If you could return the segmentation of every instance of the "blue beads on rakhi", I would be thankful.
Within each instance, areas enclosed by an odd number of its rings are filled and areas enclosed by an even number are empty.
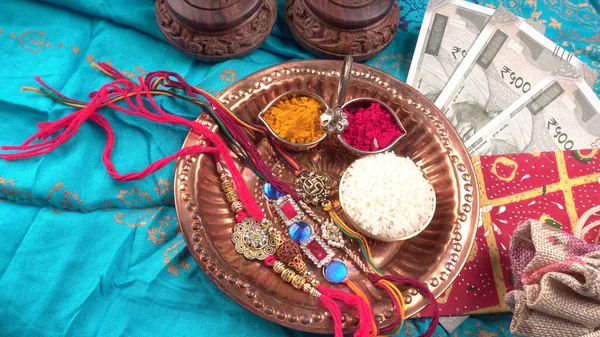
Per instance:
[[[329,282],[334,283],[342,283],[347,279],[348,275],[348,268],[344,262],[337,260],[333,260],[326,266],[323,273],[325,277]]]
[[[284,195],[275,188],[268,182],[266,182],[263,187],[263,191],[266,197],[271,200],[275,200],[278,199]]]
[[[291,239],[297,243],[301,243],[306,241],[313,235],[313,230],[311,226],[307,222],[303,221],[298,221],[294,223],[289,227],[289,234]]]

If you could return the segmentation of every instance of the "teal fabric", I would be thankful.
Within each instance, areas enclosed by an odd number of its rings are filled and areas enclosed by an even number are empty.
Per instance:
[[[100,160],[105,139],[102,130],[86,123],[74,138],[49,155],[20,161],[0,163],[0,336],[219,336],[229,334],[237,336],[309,336],[260,319],[237,305],[217,289],[195,265],[178,230],[173,200],[173,163],[142,181],[116,182],[109,177]],[[22,86],[35,86],[33,75],[39,75],[52,86],[71,97],[86,99],[88,93],[108,81],[107,77],[89,66],[92,61],[109,61],[129,77],[153,70],[172,70],[187,76],[187,80],[215,94],[250,73],[285,61],[313,57],[293,42],[280,11],[277,23],[272,33],[260,49],[244,58],[215,64],[198,63],[166,43],[155,23],[153,0],[55,0],[49,1],[3,0],[0,11],[0,144],[19,144],[35,131],[37,122],[56,120],[72,110],[34,93],[21,92]],[[547,22],[549,36],[596,68],[600,68],[600,19],[597,0],[502,0],[503,4],[518,14]],[[117,134],[114,159],[120,172],[137,171],[156,160],[179,149],[187,132],[181,128],[155,124],[105,111]],[[367,63],[384,70],[403,80],[407,73],[427,0],[402,0],[401,30],[391,45],[380,55]],[[473,316],[450,336],[509,336],[510,315]],[[401,335],[416,336],[426,328],[427,320],[411,320]],[[196,111],[169,101],[161,101],[165,108],[193,118]],[[485,0],[484,5],[497,6],[499,0]],[[449,336],[439,326],[436,335]]]

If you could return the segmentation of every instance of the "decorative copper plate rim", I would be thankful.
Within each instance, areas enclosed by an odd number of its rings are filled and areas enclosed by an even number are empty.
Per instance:
[[[474,168],[467,151],[459,136],[447,118],[424,96],[392,76],[374,68],[356,63],[352,72],[355,77],[369,80],[382,91],[387,91],[396,99],[402,100],[412,113],[423,113],[433,124],[453,169],[459,193],[456,218],[452,228],[452,235],[448,247],[442,256],[445,260],[440,262],[424,276],[423,280],[437,298],[451,285],[466,262],[474,241],[479,215],[478,187]],[[293,329],[319,333],[331,333],[332,329],[329,321],[321,316],[323,310],[301,306],[294,308],[303,313],[300,317],[290,313],[286,313],[285,309],[266,306],[261,298],[268,298],[270,295],[250,284],[228,265],[224,263],[216,248],[207,240],[204,228],[192,196],[193,190],[187,182],[193,172],[192,167],[198,163],[197,156],[187,156],[178,160],[175,172],[175,201],[180,227],[188,247],[199,266],[218,288],[239,304],[253,313],[271,321]],[[308,60],[284,63],[253,73],[225,90],[219,97],[220,101],[232,107],[239,100],[267,87],[284,75],[297,76],[304,74],[316,74],[324,76],[339,76],[339,61]],[[411,289],[405,293],[405,298],[409,300],[406,310],[408,316],[415,315],[428,304],[428,300]],[[190,132],[184,142],[183,147],[190,146],[202,137]],[[215,124],[201,116],[196,120],[216,130]],[[345,324],[345,333],[356,328],[350,324]],[[402,96],[396,87],[408,91],[408,95]],[[387,318],[383,323],[390,324]],[[312,312],[312,318],[306,315]],[[314,320],[316,324],[309,324]]]

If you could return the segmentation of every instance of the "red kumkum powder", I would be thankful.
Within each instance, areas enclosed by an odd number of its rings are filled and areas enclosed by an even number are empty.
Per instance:
[[[403,135],[403,131],[389,112],[378,103],[372,103],[368,108],[360,108],[353,114],[346,109],[344,111],[348,117],[349,124],[347,128],[341,136],[347,144],[357,149],[365,151],[376,151],[388,146],[399,137]]]

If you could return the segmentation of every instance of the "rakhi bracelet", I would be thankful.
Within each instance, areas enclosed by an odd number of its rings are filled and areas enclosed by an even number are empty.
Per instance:
[[[344,241],[339,228],[335,225],[321,218],[302,200],[297,204],[289,195],[283,196],[271,187],[269,183],[265,183],[263,190],[267,198],[271,200],[277,213],[285,224],[289,227],[289,236],[300,245],[305,253],[319,269],[323,266],[323,275],[330,283],[344,283],[352,289],[357,295],[366,297],[360,288],[348,280],[348,268],[343,261],[335,259],[333,252],[325,247],[312,226],[306,222],[306,215],[321,226],[321,237],[330,246],[343,249],[356,265],[367,275],[372,273],[365,265],[360,258],[344,245]],[[382,289],[390,296],[393,306],[398,314],[398,320],[392,325],[378,330],[383,334],[395,334],[401,329],[405,316],[404,312],[405,306],[404,298],[400,291],[390,282],[386,280],[374,280],[374,286]],[[375,267],[377,275],[381,275],[381,271]],[[330,203],[326,200],[325,205]]]
[[[280,231],[275,228],[272,223],[265,218],[261,221],[247,216],[239,206],[237,194],[231,181],[231,175],[217,162],[217,170],[226,199],[235,215],[237,221],[231,239],[234,244],[235,250],[249,260],[263,260],[265,265],[271,267],[281,277],[283,281],[291,284],[294,288],[302,290],[319,299],[320,303],[330,311],[334,320],[334,329],[336,336],[341,336],[341,316],[336,309],[334,299],[342,301],[348,305],[354,306],[358,309],[359,317],[359,328],[353,337],[370,337],[375,335],[377,330],[370,303],[364,294],[357,296],[350,295],[342,291],[323,287],[312,273],[308,269],[302,258],[298,244],[291,240],[286,240]]]
[[[286,282],[291,283],[295,288],[303,290],[312,294],[316,294],[316,288],[319,284],[318,280],[308,271],[299,251],[294,249],[294,244],[285,238],[279,230],[269,221],[266,218],[259,222],[257,219],[246,216],[233,185],[230,174],[222,167],[220,163],[217,163],[217,171],[225,197],[235,215],[238,222],[234,227],[233,233],[231,239],[234,244],[235,250],[249,260],[263,260],[268,256],[276,256],[285,263],[292,266],[302,273],[299,275],[286,270],[276,270]]]
[[[438,304],[429,289],[419,281],[406,278],[402,278],[383,274],[373,261],[368,240],[353,228],[346,224],[333,208],[338,202],[333,203],[329,200],[331,196],[331,178],[323,174],[315,172],[302,172],[297,177],[294,184],[300,199],[296,204],[291,196],[284,196],[286,203],[282,204],[288,211],[288,219],[303,211],[319,224],[329,223],[316,215],[308,204],[322,207],[329,215],[331,220],[339,230],[349,237],[357,241],[370,268],[366,266],[358,256],[348,249],[344,249],[350,258],[369,278],[377,288],[381,288],[391,297],[392,303],[398,315],[398,320],[390,326],[382,328],[380,332],[384,334],[393,334],[399,331],[403,325],[405,304],[404,297],[395,284],[402,285],[408,284],[430,299],[434,314],[433,318],[428,328],[422,337],[430,336],[433,334],[438,321]],[[267,197],[280,197],[281,193],[266,182],[263,189]],[[349,286],[358,295],[362,290]],[[284,213],[282,207],[276,208],[278,213]]]
[[[275,207],[276,211],[288,226],[294,226],[293,222],[287,221],[282,217],[288,218],[296,216],[294,214],[286,215],[286,209],[290,212],[294,210],[299,214],[306,215],[320,227],[321,233],[321,238],[331,247],[342,249],[360,271],[367,273],[371,272],[359,256],[346,246],[342,231],[331,221],[327,221],[318,216],[304,200],[308,200],[312,205],[317,205],[328,201],[326,196],[330,194],[331,178],[325,175],[319,174],[315,172],[304,172],[299,174],[295,181],[295,188],[301,198],[297,203],[291,196],[285,196],[274,188],[269,182],[265,182],[262,189],[265,196]],[[322,189],[322,193],[307,193],[302,187],[307,184],[318,189]],[[345,266],[338,265],[337,269],[343,270]],[[290,234],[294,228],[290,227]],[[285,198],[278,201],[281,197]]]
[[[345,249],[349,251],[344,245],[344,241],[341,232],[332,224],[325,222],[321,223],[323,225],[321,236],[319,236],[315,228],[305,221],[308,219],[298,205],[290,195],[277,197],[273,202],[276,211],[284,223],[289,229],[289,235],[292,240],[297,243],[308,258],[314,263],[317,268],[322,268],[323,275],[330,283],[343,283],[347,286],[359,297],[363,300],[361,305],[368,314],[371,322],[371,336],[377,335],[378,329],[372,313],[373,311],[371,302],[364,292],[353,282],[349,279],[349,269],[345,262],[339,259],[335,259],[335,254],[329,246]],[[402,321],[404,318],[404,306],[399,311]],[[398,322],[389,330],[395,332],[399,322]],[[394,304],[398,303],[398,299],[392,299]],[[397,308],[397,304],[393,307]]]
[[[317,268],[323,268],[323,275],[330,283],[343,283],[347,280],[349,272],[348,267],[343,261],[335,258],[335,253],[331,247],[340,248],[345,248],[344,244],[344,240],[340,231],[333,224],[321,224],[321,235],[319,235],[317,229],[309,223],[307,218],[299,205],[288,195],[272,200],[274,208],[284,224],[288,227],[289,236],[294,242],[298,243],[306,256],[314,263]]]
[[[323,239],[325,239],[328,244],[335,246],[343,250],[346,254],[359,269],[360,270],[367,274],[372,271],[368,268],[365,264],[359,255],[357,255],[354,251],[350,249],[345,245],[345,241],[336,238],[343,233],[338,226],[333,223],[329,221],[324,220],[315,213],[305,202],[301,200],[299,204],[305,213],[312,219],[316,222],[321,225],[322,234],[321,235]],[[342,246],[337,246],[339,241],[342,241]]]
[[[217,162],[217,171],[219,175],[222,189],[225,193],[226,199],[239,222],[235,225],[231,240],[235,245],[235,250],[248,259],[264,260],[265,265],[271,266],[284,282],[290,283],[295,289],[301,289],[311,295],[318,298],[322,304],[328,308],[334,318],[334,329],[337,337],[341,332],[341,316],[335,312],[334,302],[329,297],[340,300],[347,304],[356,306],[359,313],[360,325],[358,330],[353,336],[358,337],[374,336],[377,330],[370,303],[364,294],[358,298],[337,290],[330,289],[320,286],[317,279],[307,268],[303,260],[297,243],[290,240],[285,240],[281,234],[266,218],[260,222],[254,218],[247,217],[240,206],[230,175]],[[298,273],[287,267],[286,264],[295,269]],[[348,283],[353,288],[357,288],[352,283]]]
[[[169,86],[184,88],[188,94],[196,92],[208,98],[216,111],[221,111],[219,118],[223,118],[223,124],[227,124],[227,126],[236,139],[244,149],[248,155],[248,159],[254,161],[256,167],[269,182],[276,188],[291,195],[295,200],[301,200],[294,190],[275,178],[260,156],[254,144],[250,142],[244,132],[239,129],[239,125],[244,126],[236,116],[226,107],[211,96],[189,85],[178,75],[174,74],[169,75],[165,72],[160,76],[166,76],[167,80],[170,81]],[[352,287],[357,295],[361,296],[366,303],[370,306],[369,301],[358,287]],[[172,75],[179,81],[176,82],[169,78]],[[368,318],[374,323],[372,313]],[[286,159],[282,152],[278,151],[283,158]],[[291,162],[288,157],[288,164]],[[342,268],[347,266],[343,265]]]
[[[283,221],[289,226],[294,226],[293,222],[304,216],[303,210],[314,221],[321,226],[322,237],[330,246],[342,249],[362,272],[369,273],[371,271],[358,255],[353,252],[344,245],[342,233],[352,239],[357,239],[364,258],[372,270],[381,275],[380,270],[373,262],[369,246],[365,239],[361,240],[355,235],[351,235],[356,231],[349,229],[345,223],[331,213],[331,203],[329,200],[331,193],[332,179],[324,174],[313,172],[304,172],[297,177],[295,181],[295,187],[301,199],[296,203],[294,199],[290,196],[282,196],[270,183],[266,182],[263,188],[266,197],[271,200],[280,198],[284,198],[274,202],[277,213],[282,217],[288,217]],[[321,206],[330,216],[330,221],[324,220],[313,211],[308,204]],[[302,215],[297,219],[288,220],[290,217],[294,217],[298,214]],[[291,214],[286,216],[286,212]]]

